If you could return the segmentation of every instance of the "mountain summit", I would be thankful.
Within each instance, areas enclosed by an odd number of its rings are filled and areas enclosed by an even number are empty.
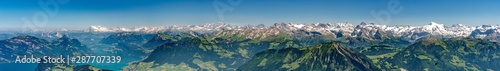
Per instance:
[[[314,46],[302,48],[289,48],[277,50],[273,49],[258,53],[248,62],[239,67],[237,71],[270,71],[277,70],[281,71],[285,70],[304,71],[381,71],[377,68],[371,64],[371,62],[368,58],[361,54],[354,52],[350,48],[342,46],[335,42],[327,43],[319,44]]]

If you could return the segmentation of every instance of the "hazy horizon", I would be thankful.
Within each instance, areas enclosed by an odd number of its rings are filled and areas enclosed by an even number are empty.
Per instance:
[[[431,22],[435,22],[449,26],[456,24],[462,24],[471,26],[488,25],[499,25],[500,21],[497,20],[500,16],[499,2],[495,0],[482,0],[478,1],[464,0],[362,0],[293,0],[289,1],[275,0],[185,0],[153,1],[131,0],[109,0],[105,1],[95,0],[58,0],[54,2],[33,0],[11,0],[0,3],[0,26],[0,30],[11,29],[20,29],[27,26],[42,29],[46,28],[51,29],[84,29],[90,26],[119,27],[124,27],[129,28],[139,26],[156,26],[179,25],[200,25],[210,23],[224,22],[233,25],[256,25],[261,24],[270,25],[283,22],[288,23],[329,23],[348,22],[352,24],[358,24],[362,22],[389,25],[406,25],[419,26],[428,24]],[[39,20],[37,25],[34,17]],[[56,2],[58,1],[67,1],[65,2]],[[388,14],[389,20],[386,19]]]

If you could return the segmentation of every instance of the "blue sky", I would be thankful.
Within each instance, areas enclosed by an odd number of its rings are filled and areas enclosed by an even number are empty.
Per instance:
[[[55,28],[78,29],[83,29],[93,25],[99,25],[109,27],[155,26],[176,25],[185,25],[189,24],[196,25],[209,23],[224,22],[236,25],[241,25],[252,24],[250,25],[263,24],[270,25],[274,23],[286,22],[303,23],[314,23],[321,22],[325,23],[348,22],[358,24],[361,22],[371,22],[392,25],[424,25],[433,22],[441,23],[450,26],[457,23],[475,26],[486,24],[490,24],[495,25],[500,24],[500,0],[396,0],[402,8],[401,13],[390,13],[391,20],[387,23],[381,23],[370,13],[371,11],[378,12],[384,10],[388,10],[389,0],[243,0],[240,2],[229,3],[228,0],[131,0],[70,0],[66,4],[57,3],[59,9],[54,15],[43,18],[48,22],[45,24],[36,24],[36,28]],[[21,19],[25,17],[28,21],[33,22],[32,17],[38,12],[46,13],[38,2],[48,2],[54,0],[3,0],[0,4],[0,30],[11,29],[17,29],[29,24]],[[217,5],[226,5],[234,10],[218,14],[213,4],[217,1],[222,3]],[[55,7],[50,6],[51,9]],[[222,15],[224,19],[220,18]]]

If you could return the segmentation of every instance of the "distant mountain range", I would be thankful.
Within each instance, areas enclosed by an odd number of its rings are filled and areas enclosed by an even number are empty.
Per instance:
[[[496,25],[484,25],[473,27],[460,24],[456,24],[451,26],[447,26],[433,22],[427,25],[419,26],[406,26],[400,25],[392,26],[382,25],[378,25],[371,23],[365,23],[363,22],[358,25],[354,25],[349,23],[321,23],[309,24],[287,23],[276,23],[271,26],[265,26],[261,24],[256,26],[250,26],[252,25],[244,26],[233,26],[226,23],[218,23],[202,25],[191,25],[179,26],[175,25],[171,26],[144,27],[128,28],[123,28],[119,27],[113,28],[109,28],[101,26],[92,26],[83,32],[135,32],[152,33],[170,31],[188,31],[203,32],[203,33],[216,31],[227,30],[248,30],[271,29],[275,28],[286,32],[290,34],[297,33],[307,33],[310,35],[329,35],[335,37],[375,37],[380,34],[377,32],[382,32],[386,33],[391,36],[403,38],[407,38],[411,40],[416,40],[416,39],[428,36],[440,37],[444,37],[448,38],[453,37],[463,37],[486,38],[495,40],[499,38],[497,35],[500,34],[500,26]]]
[[[496,41],[500,40],[500,25],[493,25],[469,26],[460,24],[456,24],[451,26],[447,26],[433,22],[426,25],[420,26],[412,26],[396,25],[392,26],[384,25],[379,25],[372,23],[365,23],[363,22],[357,25],[349,23],[316,23],[312,24],[290,23],[276,23],[270,26],[266,26],[262,24],[257,25],[235,26],[225,23],[213,23],[202,25],[180,25],[164,26],[144,27],[126,28],[120,27],[110,28],[102,26],[90,26],[89,28],[82,30],[67,30],[63,29],[51,30],[38,30],[30,31],[22,33],[16,32],[4,32],[0,35],[0,39],[6,39],[14,36],[21,35],[28,33],[31,35],[36,36],[40,38],[59,38],[63,35],[67,35],[67,33],[111,33],[111,34],[123,32],[143,33],[148,34],[154,34],[160,32],[181,32],[199,34],[208,34],[216,32],[220,32],[226,30],[230,30],[238,32],[245,32],[246,30],[246,35],[252,35],[248,38],[254,38],[258,36],[268,36],[266,35],[258,35],[265,32],[267,34],[283,32],[291,36],[297,37],[322,36],[326,36],[336,38],[343,38],[356,39],[362,41],[387,40],[384,38],[399,38],[409,42],[413,42],[419,39],[419,38],[428,37],[451,38],[456,37],[468,37],[485,39],[491,41]],[[259,32],[257,31],[265,31],[267,30],[273,30],[275,31]],[[253,35],[257,35],[253,37]]]

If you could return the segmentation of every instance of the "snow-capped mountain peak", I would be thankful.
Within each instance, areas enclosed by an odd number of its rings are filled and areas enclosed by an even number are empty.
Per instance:
[[[90,26],[88,30],[87,28],[87,31],[92,32],[111,32],[111,30],[109,28],[101,26]]]
[[[293,26],[297,28],[301,28],[306,25],[303,24],[294,24]]]
[[[439,24],[434,22],[429,23],[431,24],[425,25],[422,27],[426,30],[433,31],[444,31],[444,25],[443,24]]]
[[[468,27],[462,24],[455,24],[451,26],[454,27]]]

